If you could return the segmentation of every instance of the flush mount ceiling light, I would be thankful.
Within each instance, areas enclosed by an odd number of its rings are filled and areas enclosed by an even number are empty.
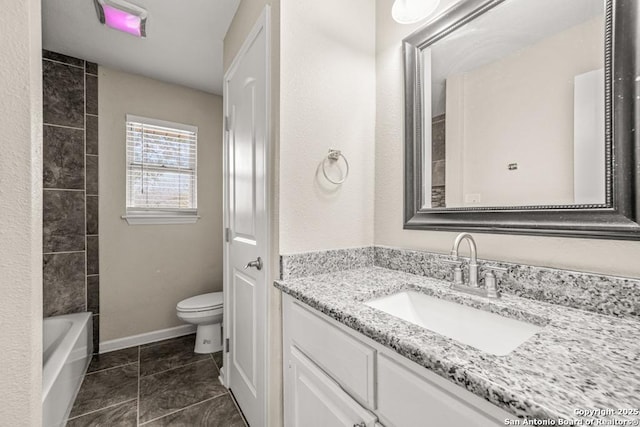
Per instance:
[[[392,7],[392,16],[395,21],[402,24],[411,24],[424,19],[434,12],[441,0],[395,0],[395,1]]]
[[[146,27],[147,11],[135,5],[122,0],[94,0],[98,13],[100,22],[111,28],[139,37],[146,37]]]

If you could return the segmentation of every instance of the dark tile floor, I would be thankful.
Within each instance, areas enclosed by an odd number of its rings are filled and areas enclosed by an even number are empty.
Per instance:
[[[163,426],[242,427],[247,426],[228,392],[218,381],[219,369],[222,365],[222,354],[205,355],[193,353],[195,335],[183,337],[94,356],[72,409],[67,427],[109,426],[132,427],[142,426],[157,427]]]

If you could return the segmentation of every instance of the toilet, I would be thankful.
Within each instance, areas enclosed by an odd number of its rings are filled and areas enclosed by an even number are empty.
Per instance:
[[[222,343],[221,330],[221,325],[223,317],[223,292],[213,292],[188,298],[179,302],[176,307],[178,317],[184,322],[197,325],[196,341],[194,353],[212,353],[221,350]]]

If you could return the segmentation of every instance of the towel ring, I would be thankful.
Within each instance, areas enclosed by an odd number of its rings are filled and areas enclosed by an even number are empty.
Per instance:
[[[325,178],[330,182],[334,184],[339,185],[345,182],[349,174],[349,164],[345,156],[339,151],[341,150],[329,149],[328,155],[322,162],[322,171]],[[325,168],[325,164],[327,159],[331,162],[339,161],[340,157],[344,160],[346,167],[346,171],[343,178],[340,180],[336,181],[330,178],[327,173]]]

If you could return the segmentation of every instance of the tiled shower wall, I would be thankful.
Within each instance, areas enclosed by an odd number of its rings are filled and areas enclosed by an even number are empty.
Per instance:
[[[431,207],[436,208],[441,208],[446,207],[445,174],[446,170],[446,160],[445,149],[446,145],[445,136],[445,114],[433,117],[432,122],[432,194]]]
[[[98,352],[99,332],[99,276],[98,253],[98,87],[97,64],[47,51],[43,51],[43,106],[44,110],[43,149],[43,309],[44,317],[88,311],[93,312],[93,327],[94,351]]]

